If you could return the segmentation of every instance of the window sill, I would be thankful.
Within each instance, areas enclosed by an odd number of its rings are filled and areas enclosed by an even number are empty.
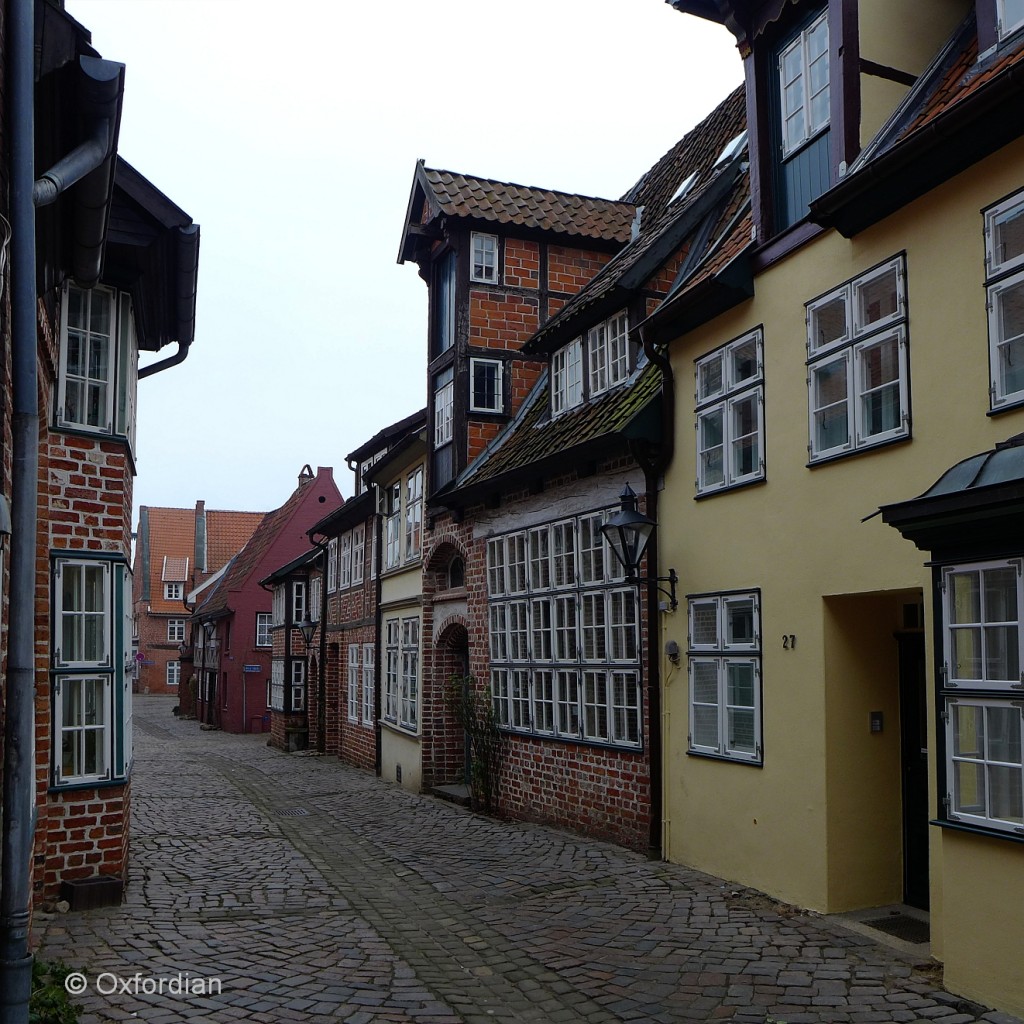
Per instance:
[[[687,756],[692,757],[738,765],[757,768],[763,768],[763,758],[755,759],[740,758],[727,755],[717,754],[694,750],[687,750]]]
[[[811,460],[806,463],[806,468],[811,469],[824,465],[889,448],[893,446],[907,443],[913,439],[909,431],[906,435],[871,444],[864,445],[834,454]]]
[[[698,492],[694,496],[694,501],[703,501],[717,496],[724,493],[734,492],[762,484],[767,483],[766,474],[757,478]]]
[[[997,406],[991,407],[986,413],[987,416],[992,417],[998,416],[1007,412],[1018,411],[1024,406],[1024,393],[1018,397],[1001,403]]]
[[[48,793],[58,794],[68,792],[79,792],[92,789],[109,789],[117,787],[124,787],[130,779],[130,773],[124,776],[105,780],[83,781],[70,781],[55,784],[51,783],[48,787]]]
[[[1020,834],[963,822],[957,822],[940,819],[936,819],[929,822],[929,824],[945,830],[960,832],[1016,843],[1024,843],[1024,832]]]
[[[418,741],[421,737],[418,729],[412,730],[395,722],[390,721],[383,718],[380,721],[381,727],[395,734],[409,739]]]
[[[447,601],[468,600],[468,589],[465,587],[459,587],[436,591],[434,595],[434,601],[439,602]]]
[[[618,754],[644,755],[645,751],[643,744],[628,744],[576,736],[534,732],[509,726],[498,726],[499,731],[506,736],[537,742],[568,744],[574,744],[594,749],[613,751]]]

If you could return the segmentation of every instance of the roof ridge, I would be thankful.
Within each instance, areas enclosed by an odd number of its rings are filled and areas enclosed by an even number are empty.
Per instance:
[[[539,185],[531,185],[446,169],[423,166],[424,173],[446,174],[483,183],[533,191],[561,197],[581,199],[617,205],[635,206],[635,204],[623,199],[604,197],[550,188]]]

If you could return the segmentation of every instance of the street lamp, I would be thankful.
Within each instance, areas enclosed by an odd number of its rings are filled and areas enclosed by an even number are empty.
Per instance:
[[[313,635],[316,629],[316,623],[307,618],[298,623],[297,627],[302,635],[307,646],[311,643]]]
[[[675,569],[669,569],[669,576],[641,578],[638,574],[640,564],[652,533],[657,524],[654,520],[640,513],[637,508],[637,496],[627,482],[620,496],[620,509],[601,528],[616,559],[624,568],[628,582],[639,583],[669,583],[669,589],[659,586],[658,590],[669,598],[670,609],[675,610],[678,605],[676,594],[677,575]]]
[[[207,639],[208,640],[212,639],[216,631],[217,626],[215,620],[207,620],[202,623],[202,627]]]

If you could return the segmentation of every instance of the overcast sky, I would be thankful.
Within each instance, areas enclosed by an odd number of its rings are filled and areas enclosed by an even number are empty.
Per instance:
[[[140,382],[136,504],[251,510],[268,511],[287,499],[303,464],[331,466],[345,498],[353,487],[344,457],[381,428],[425,406],[426,288],[413,264],[396,263],[415,162],[516,183],[616,199],[742,79],[741,63],[727,30],[673,11],[663,0],[296,0],[66,0],[67,11],[89,29],[100,55],[127,64],[119,153],[202,226],[196,339],[186,363]]]

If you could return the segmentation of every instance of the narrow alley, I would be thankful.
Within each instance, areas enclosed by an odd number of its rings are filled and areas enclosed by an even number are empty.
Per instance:
[[[327,758],[277,753],[259,736],[205,732],[172,716],[170,698],[137,698],[131,881],[122,907],[36,917],[40,957],[61,960],[84,976],[82,1024],[104,1021],[322,1021],[446,1023],[492,1021],[578,1022],[650,1021],[921,1022],[1013,1024],[1014,1020],[943,992],[928,965],[814,915],[799,913],[711,877],[551,829],[494,821],[446,803],[416,796]]]

